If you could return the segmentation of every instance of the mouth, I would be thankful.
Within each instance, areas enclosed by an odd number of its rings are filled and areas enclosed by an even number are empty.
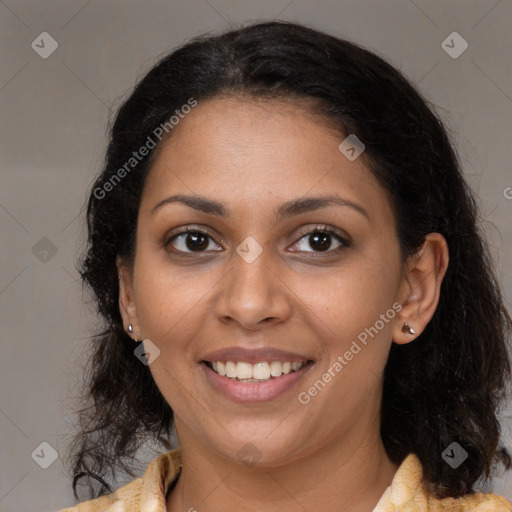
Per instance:
[[[210,389],[231,401],[239,403],[266,403],[293,390],[306,373],[315,365],[313,360],[306,359],[301,361],[261,361],[253,364],[245,361],[216,361],[202,360],[199,365]]]

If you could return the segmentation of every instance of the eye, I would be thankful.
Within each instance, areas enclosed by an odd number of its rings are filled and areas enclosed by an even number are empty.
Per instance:
[[[169,245],[173,244],[176,253],[186,253],[203,252],[209,249],[210,241],[213,241],[212,237],[205,231],[199,228],[193,227],[187,227],[187,228],[174,235],[165,242],[166,249]]]
[[[299,251],[304,252],[323,253],[327,252],[332,253],[337,253],[346,247],[350,247],[350,242],[345,235],[333,229],[330,229],[325,226],[316,226],[315,228],[304,233],[300,240],[295,243],[293,247],[298,248]],[[336,248],[332,249],[332,238],[335,238],[339,245]],[[314,250],[308,251],[306,250],[308,246]],[[300,241],[304,239],[304,243]]]

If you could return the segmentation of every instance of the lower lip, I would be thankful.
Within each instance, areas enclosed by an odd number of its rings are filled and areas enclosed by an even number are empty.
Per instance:
[[[241,403],[251,403],[266,402],[274,399],[294,387],[307,371],[311,369],[313,363],[309,362],[296,371],[273,378],[269,381],[260,383],[249,383],[239,382],[220,375],[212,370],[206,363],[202,362],[200,366],[210,384],[228,398],[233,401]]]

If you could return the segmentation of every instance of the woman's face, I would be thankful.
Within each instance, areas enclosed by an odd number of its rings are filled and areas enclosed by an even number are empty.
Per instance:
[[[378,429],[383,372],[403,297],[399,248],[390,201],[365,164],[364,155],[351,161],[337,148],[345,137],[299,107],[276,101],[243,101],[234,97],[201,102],[180,122],[157,157],[145,184],[138,220],[136,255],[132,274],[123,283],[128,298],[122,308],[131,312],[135,334],[152,341],[145,346],[155,355],[154,343],[160,352],[149,367],[162,394],[173,409],[180,440],[188,438],[231,459],[251,459],[270,466],[285,463],[346,439],[354,447]],[[261,378],[266,382],[244,383],[215,372],[205,361],[227,363],[228,374]],[[194,207],[179,201],[164,201],[176,195],[205,200]],[[333,196],[340,202],[316,203],[305,199]],[[288,373],[291,362],[309,361],[301,370]],[[266,381],[269,370],[278,376]],[[322,227],[334,233],[317,233]],[[180,234],[188,227],[192,234]]]

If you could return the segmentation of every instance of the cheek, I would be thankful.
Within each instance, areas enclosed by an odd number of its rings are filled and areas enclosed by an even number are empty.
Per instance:
[[[305,283],[303,295],[307,299],[307,303],[325,323],[334,335],[344,338],[348,335],[355,335],[359,331],[374,324],[376,320],[392,306],[398,284],[398,270],[392,266],[375,261],[366,262],[361,259],[357,264],[349,265],[317,280],[313,283]]]
[[[135,290],[137,306],[137,314],[143,335],[156,343],[160,348],[162,352],[174,352],[185,349],[186,345],[194,336],[201,323],[197,317],[201,311],[201,301],[209,287],[203,276],[191,269],[184,270],[166,263],[160,255],[149,251],[142,251],[137,256],[135,272]]]
[[[392,286],[396,286],[396,281],[391,284],[389,276],[380,271],[379,267],[374,267],[375,273],[358,275],[354,268],[352,272],[344,278],[330,280],[327,293],[310,296],[310,302],[319,305],[315,311],[318,318],[316,322],[319,334],[318,342],[325,354],[318,372],[318,379],[310,383],[311,387],[301,389],[300,403],[308,402],[310,407],[318,412],[328,422],[338,426],[344,417],[360,415],[362,411],[375,406],[380,399],[382,378],[392,340],[392,331],[397,312],[393,307],[394,299]],[[326,306],[324,310],[320,309],[322,302]]]
[[[362,388],[373,387],[378,381],[384,368],[391,344],[393,328],[399,306],[395,301],[395,295],[399,282],[399,261],[377,257],[377,251],[375,257],[359,258],[352,264],[332,274],[321,287],[311,287],[308,291],[308,302],[315,311],[318,337],[318,342],[328,354],[328,368],[331,368],[334,362],[342,358],[343,370],[335,373],[343,374],[350,382],[361,382]],[[367,380],[372,374],[376,378]]]
[[[191,341],[197,338],[202,322],[199,316],[201,312],[200,301],[203,294],[200,287],[204,285],[204,280],[184,273],[160,261],[154,253],[141,251],[140,258],[137,254],[135,287],[137,306],[137,315],[143,336],[150,339],[159,349],[159,355],[151,364],[149,368],[156,384],[166,400],[173,409],[183,414],[190,402],[193,382],[189,379],[196,367]]]

